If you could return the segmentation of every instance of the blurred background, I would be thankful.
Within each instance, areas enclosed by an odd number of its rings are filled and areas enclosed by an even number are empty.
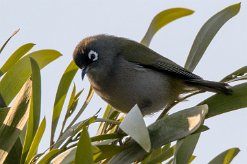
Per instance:
[[[168,25],[156,34],[152,41],[150,47],[157,52],[183,66],[194,39],[201,26],[212,16],[219,11],[228,6],[240,2],[235,0],[201,1],[190,0],[170,1],[165,1],[159,0],[155,1],[131,0],[120,1],[108,0],[103,1],[97,0],[55,0],[51,1],[47,0],[40,0],[36,1],[26,0],[21,1],[5,0],[0,0],[0,18],[1,22],[0,39],[0,43],[3,44],[13,31],[19,28],[22,30],[10,42],[2,53],[0,63],[3,63],[12,52],[20,46],[31,41],[36,44],[33,50],[44,49],[55,49],[61,52],[63,56],[42,70],[42,115],[46,117],[49,124],[51,120],[53,105],[58,84],[61,77],[66,67],[72,59],[72,53],[77,43],[84,38],[91,35],[102,34],[109,34],[129,38],[133,40],[140,41],[145,33],[153,17],[159,12],[169,8],[182,7],[194,10],[196,12],[190,16],[180,19]],[[218,81],[227,75],[241,67],[247,65],[247,31],[247,6],[244,0],[239,14],[226,23],[213,40],[194,72],[206,79],[211,80]],[[242,109],[237,111],[208,119],[205,123],[210,129],[202,134],[198,144],[194,153],[197,157],[193,163],[205,163],[221,152],[232,147],[239,147],[241,151],[232,163],[242,163],[247,160],[247,127],[247,109]],[[96,94],[82,117],[86,118],[94,114],[102,107],[101,114],[102,114],[106,105]],[[178,105],[171,112],[173,112],[193,106],[210,95],[210,93],[205,93]],[[80,71],[74,80],[79,89],[85,88],[84,97],[89,88],[89,84],[87,78],[82,82],[80,78]],[[50,131],[50,125],[48,125],[44,139],[41,144],[43,150],[48,147]],[[146,116],[145,119],[147,124],[153,123],[159,114],[157,113],[151,116]],[[91,127],[89,133],[94,134],[96,129]]]

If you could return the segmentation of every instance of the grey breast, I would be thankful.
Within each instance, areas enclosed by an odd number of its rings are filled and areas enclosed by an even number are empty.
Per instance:
[[[165,105],[175,98],[178,94],[180,89],[176,83],[180,83],[170,76],[160,72],[145,68],[134,63],[129,62],[120,57],[115,62],[114,68],[107,67],[110,69],[105,68],[97,69],[97,71],[91,70],[87,73],[91,84],[99,96],[110,104],[115,108],[120,111],[126,113],[136,104],[141,108],[143,114],[150,114],[162,109]],[[177,92],[173,89],[177,87]],[[174,90],[171,93],[171,88]]]

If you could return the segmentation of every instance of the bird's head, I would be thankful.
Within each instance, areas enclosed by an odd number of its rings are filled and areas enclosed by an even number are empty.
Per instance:
[[[73,54],[73,58],[77,66],[81,69],[82,69],[82,78],[84,78],[85,74],[89,71],[93,69],[101,70],[110,65],[114,61],[112,60],[118,53],[116,46],[118,41],[119,40],[115,37],[106,35],[96,35],[98,36],[94,36],[83,39],[76,47]]]

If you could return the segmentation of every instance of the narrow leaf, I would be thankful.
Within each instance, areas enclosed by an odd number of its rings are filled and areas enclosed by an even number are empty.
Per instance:
[[[64,164],[73,163],[74,161],[75,156],[76,152],[76,147],[73,147],[65,151],[60,154],[53,160],[52,161],[51,163],[54,164]],[[42,164],[44,163],[39,163]]]
[[[0,82],[0,94],[6,106],[10,103],[30,76],[31,74],[31,68],[30,57],[31,57],[36,60],[40,68],[41,69],[54,60],[61,56],[61,55],[58,51],[52,50],[41,50],[30,53],[18,61],[15,65],[11,67],[7,73],[3,77]]]
[[[71,110],[73,109],[70,109],[74,107],[72,106],[75,102],[74,97],[75,99],[76,89],[75,83],[70,97],[66,113],[62,123],[62,128],[61,128],[59,136],[61,135],[63,131],[68,118],[69,118],[70,114],[72,114]],[[77,102],[78,102],[77,100],[76,104],[77,106]],[[76,107],[75,105],[74,109]]]
[[[29,110],[28,108],[31,95],[31,89],[32,83],[29,79],[22,88],[18,94],[3,123],[0,128],[0,163],[3,163],[7,156],[10,151],[14,145],[20,133],[23,129],[27,121],[28,117]]]
[[[161,119],[157,121],[148,127],[149,132],[152,146],[152,149],[155,149],[176,140],[181,139],[191,134],[197,130],[200,127],[204,120],[205,116],[207,113],[208,109],[207,105],[200,105],[202,106],[198,106],[184,110],[178,112]],[[142,160],[147,154],[137,143],[132,140],[125,148],[122,152],[118,154],[111,159],[110,163],[129,163]]]
[[[172,22],[175,20],[185,16],[191,15],[194,11],[184,8],[174,8],[166,10],[165,10],[156,15],[153,19],[144,37],[141,42],[144,45],[149,46],[150,43],[154,35],[163,27],[171,22]]]
[[[206,117],[207,118],[208,118],[221,114],[235,110],[242,108],[247,107],[247,94],[246,96],[247,90],[247,83],[243,83],[245,84],[242,84],[232,87],[233,93],[232,95],[227,95],[217,94],[212,96],[200,103],[201,104],[207,104],[209,108],[209,111]],[[195,138],[194,140],[191,140],[195,143],[190,143],[190,146],[187,148],[193,147],[195,146],[199,138]],[[190,139],[189,142],[191,142]],[[183,147],[182,147],[183,149],[185,148]]]
[[[50,145],[52,145],[53,144],[54,136],[59,118],[62,110],[67,93],[69,89],[69,87],[78,69],[78,68],[72,60],[66,69],[61,79],[57,90],[54,106],[52,118],[51,136],[50,141]]]
[[[238,109],[247,107],[247,83],[245,83],[232,87],[233,93],[234,94],[230,95],[216,94],[210,97],[199,104],[207,104],[209,108],[208,114],[207,114],[206,118],[210,118],[211,117]],[[191,136],[189,136],[178,142],[183,146],[179,147],[176,157],[176,162],[188,160],[192,154],[197,143],[199,138],[199,132],[198,134],[194,134]]]
[[[233,159],[240,151],[240,149],[238,148],[233,148],[229,149],[223,152],[217,156],[212,160],[208,163],[211,164],[230,164]]]
[[[32,158],[34,157],[37,151],[41,140],[45,130],[46,124],[46,119],[44,118],[41,123],[37,130],[37,131],[32,141],[32,143],[29,151],[28,152],[25,162],[26,163],[30,163]]]
[[[7,72],[15,63],[29,51],[30,51],[35,44],[31,43],[26,43],[28,44],[25,44],[20,47],[12,54],[1,68],[0,70],[1,74],[3,74]]]
[[[143,116],[138,106],[136,105],[135,105],[126,116],[119,126],[119,128],[120,128],[133,139],[147,152],[150,152],[151,147],[151,143],[148,131],[144,121]]]
[[[7,158],[5,159],[4,164],[19,164],[21,159],[22,149],[22,144],[20,139],[18,138],[15,143],[11,150],[8,154]]]
[[[113,109],[113,107],[112,107],[108,104],[103,115],[103,119],[105,119],[116,120],[120,114],[119,112]],[[97,131],[98,136],[99,135],[101,134],[105,134],[107,133],[106,129],[107,130],[109,126],[109,123],[105,122],[101,122]]]
[[[66,115],[68,115],[70,111],[71,107],[75,101],[76,89],[75,83],[70,97],[67,109],[67,111]]]
[[[195,39],[191,49],[184,67],[190,71],[192,72],[195,68],[199,62],[207,48],[210,43],[216,34],[225,23],[239,12],[240,8],[240,3],[233,5],[226,8],[216,14],[207,21],[202,27],[198,33]]]
[[[0,108],[0,126],[1,126],[6,117],[8,113],[10,108],[8,107],[4,107],[6,108]]]
[[[141,161],[141,164],[148,164],[154,161],[152,160],[157,157],[157,156],[161,154],[162,150],[161,146],[160,148],[158,148],[151,151],[153,152],[149,152],[151,153],[146,157],[145,158],[145,159]],[[161,163],[157,161],[158,162],[153,162],[156,163]]]
[[[183,139],[178,141],[176,144],[176,151],[174,157],[174,161],[177,161],[174,163],[189,163],[190,160],[192,156],[197,143],[199,139],[201,133],[197,133],[186,137],[186,138]]]
[[[99,145],[97,146],[98,150],[97,152],[94,152],[93,157],[94,163],[98,162],[105,159],[110,158],[121,151],[122,149],[123,151],[123,148],[119,146],[113,145]]]
[[[75,159],[75,164],[93,164],[93,157],[91,141],[88,133],[86,128],[83,128],[82,133],[81,131],[80,139],[77,145],[77,147]]]
[[[29,117],[27,125],[27,127],[25,139],[22,152],[22,158],[21,163],[24,163],[26,158],[26,156],[29,150],[35,134],[37,129],[39,125],[40,118],[41,104],[41,80],[40,69],[37,62],[32,58],[30,58],[32,71],[32,95],[30,108]]]
[[[41,161],[38,161],[38,164],[45,164],[50,163],[53,158],[55,158],[55,156],[57,156],[61,151],[61,149],[53,149],[51,150],[44,156],[39,160]]]
[[[247,79],[247,66],[245,66],[241,68],[236,71],[235,71],[227,76],[220,81],[222,82],[233,82],[235,81]]]
[[[65,151],[60,154],[53,160],[52,161],[51,163],[54,164],[63,164],[74,163],[74,161],[76,154],[77,150],[77,146],[75,146]],[[95,146],[91,146],[92,152],[96,152],[94,151],[98,152],[100,150]]]
[[[6,41],[2,46],[0,49],[0,55],[1,53],[5,47],[11,39],[13,37],[18,33],[20,29],[17,29],[17,30],[12,33],[12,34]]]
[[[71,104],[68,105],[66,115],[67,118],[71,116],[75,111],[78,104],[80,94],[81,94],[83,90],[82,90],[75,95],[74,96],[72,101]]]
[[[196,157],[197,156],[192,155],[189,160],[188,163],[191,164],[192,162]]]
[[[94,163],[96,163],[102,160],[111,158],[114,155],[120,152],[123,148],[119,147],[120,146],[110,145],[100,145],[96,146],[91,146],[91,151],[92,149]],[[65,164],[69,163],[74,162],[74,159],[76,155],[77,149],[77,147],[74,147],[62,153],[58,156],[51,162],[54,164]],[[42,164],[44,163],[39,163]]]
[[[90,89],[86,99],[83,104],[81,108],[80,108],[78,112],[68,126],[66,130],[72,126],[78,119],[86,108],[89,103],[91,100],[93,96],[94,92],[92,87],[90,85]]]
[[[165,161],[170,158],[174,155],[175,150],[174,146],[167,149],[163,149],[163,147],[157,154],[153,154],[148,160],[142,161],[142,163],[140,164],[147,164],[162,163],[164,161]]]
[[[91,138],[91,142],[102,141],[103,140],[114,139],[118,139],[122,137],[123,135],[116,133],[112,133],[114,134],[106,134],[95,136]]]
[[[200,137],[201,133],[209,129],[207,126],[203,125],[201,125],[193,134],[186,137],[178,141],[177,140],[176,146],[176,150],[173,161],[176,163],[191,163],[190,161],[194,159],[193,153],[196,146]]]
[[[211,117],[238,109],[247,107],[247,83],[242,83],[244,84],[237,85],[233,87],[232,88],[233,92],[232,95],[216,94],[212,96],[200,103],[201,104],[207,104],[209,108],[209,111],[206,117],[206,118],[210,118]]]
[[[72,137],[76,134],[85,126],[87,126],[95,122],[97,117],[95,116],[92,117],[86,120],[82,121],[78,123],[77,123],[68,129],[66,130],[65,131],[58,139],[56,142],[55,144],[54,142],[53,148],[58,148],[67,138]]]

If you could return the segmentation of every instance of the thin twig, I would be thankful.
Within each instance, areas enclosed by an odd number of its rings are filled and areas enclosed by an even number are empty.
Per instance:
[[[75,143],[71,145],[66,148],[69,149],[77,146],[77,143]]]
[[[61,148],[61,150],[67,150],[68,149],[67,146],[71,141],[72,143],[72,137],[71,135]]]
[[[192,92],[192,93],[185,96],[181,98],[176,101],[175,101],[164,108],[163,112],[160,114],[156,121],[162,118],[167,114],[169,110],[179,103],[190,97],[200,93],[201,93],[205,92],[200,90],[198,91]]]

